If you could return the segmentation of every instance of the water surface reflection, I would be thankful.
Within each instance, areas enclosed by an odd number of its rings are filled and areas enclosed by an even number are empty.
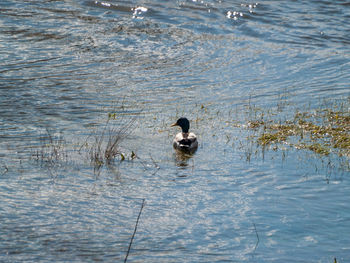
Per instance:
[[[301,262],[311,258],[315,261],[331,262],[335,256],[340,261],[350,261],[349,218],[349,171],[337,163],[333,155],[320,157],[306,151],[288,148],[266,151],[254,148],[254,133],[240,124],[259,120],[266,111],[282,124],[301,109],[312,113],[319,108],[332,108],[332,103],[348,105],[350,67],[348,23],[350,7],[343,1],[278,2],[265,1],[254,3],[226,1],[149,1],[145,2],[103,1],[29,1],[5,0],[1,2],[0,33],[0,168],[0,242],[0,261],[13,262],[120,261],[124,259],[142,199],[147,200],[128,260],[144,262],[221,262],[225,261],[268,262]],[[120,145],[120,155],[107,165],[103,162],[98,170],[88,155],[94,140],[87,140],[91,134],[99,135],[111,115],[116,127],[123,127],[126,120],[135,119],[129,135]],[[175,153],[172,146],[173,131],[168,128],[169,121],[187,115],[202,144],[194,156]],[[49,129],[54,141],[61,136],[64,140],[60,148],[64,154],[54,159],[33,154],[37,152],[53,153],[58,146],[43,138]],[[260,242],[256,248],[258,232]]]

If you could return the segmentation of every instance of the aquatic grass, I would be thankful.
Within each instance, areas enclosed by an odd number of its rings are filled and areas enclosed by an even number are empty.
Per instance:
[[[328,155],[332,153],[342,156],[350,156],[350,112],[345,110],[343,111],[335,111],[331,109],[320,109],[313,113],[309,112],[296,112],[292,120],[287,120],[282,123],[270,118],[266,117],[262,119],[249,121],[247,127],[258,131],[257,142],[260,145],[265,146],[273,144],[287,144],[298,149],[307,149],[321,155]]]
[[[258,143],[264,146],[272,143],[276,143],[284,141],[286,141],[287,137],[283,132],[275,132],[273,133],[264,133],[260,135],[257,141],[258,141]]]
[[[67,144],[62,134],[58,135],[54,135],[47,127],[46,129],[46,133],[41,135],[39,139],[40,143],[39,147],[37,147],[35,151],[31,154],[32,158],[38,162],[40,161],[42,165],[45,164],[51,166],[55,166],[60,162],[68,160]]]
[[[105,124],[102,129],[97,129],[93,136],[88,136],[93,138],[91,142],[86,142],[86,147],[88,147],[88,151],[91,161],[97,169],[98,168],[105,164],[111,164],[118,156],[120,159],[120,161],[125,161],[126,155],[121,149],[121,142],[125,140],[133,131],[132,127],[134,124],[136,119],[135,117],[125,121],[125,118],[118,116],[114,113],[109,113],[108,118]],[[132,151],[129,158],[134,159],[136,156],[136,154]]]
[[[46,128],[46,133],[42,133],[39,138],[39,145],[30,146],[31,152],[30,160],[34,160],[41,167],[47,169],[48,174],[51,176],[51,179],[55,180],[59,174],[58,175],[57,170],[66,166],[71,159],[70,156],[69,146],[64,138],[63,133],[57,133],[52,131],[48,128]]]
[[[54,132],[52,129],[46,128],[46,132],[41,135],[37,144],[30,147],[31,151],[31,159],[51,169],[67,164],[68,160],[85,161],[80,158],[84,154],[93,166],[95,172],[104,165],[106,165],[110,168],[112,164],[118,157],[120,161],[129,160],[133,160],[137,157],[134,151],[130,151],[130,152],[121,146],[125,139],[130,136],[134,129],[134,125],[138,115],[127,114],[123,111],[122,113],[113,112],[109,112],[105,123],[96,125],[94,129],[86,138],[82,143],[79,138],[76,137],[77,143],[67,142],[62,133]]]
[[[320,143],[312,143],[314,144],[309,144],[305,145],[304,149],[308,149],[318,154],[323,155],[329,155],[331,152],[330,148],[325,145],[324,145]]]

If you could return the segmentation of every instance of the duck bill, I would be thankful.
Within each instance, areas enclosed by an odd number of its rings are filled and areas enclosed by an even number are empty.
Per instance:
[[[177,126],[177,123],[174,123],[169,126],[171,127]]]

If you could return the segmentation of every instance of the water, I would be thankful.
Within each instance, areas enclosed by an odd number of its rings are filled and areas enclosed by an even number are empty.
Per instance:
[[[0,3],[0,114],[1,118],[0,149],[0,262],[89,262],[93,261],[114,262],[124,260],[142,201],[147,199],[127,262],[334,262],[348,262],[350,258],[349,172],[335,161],[336,157],[319,157],[309,152],[295,150],[258,152],[247,161],[249,150],[248,131],[233,124],[247,120],[244,110],[248,104],[264,110],[282,108],[281,119],[298,109],[313,109],[328,103],[344,102],[350,95],[350,36],[349,32],[350,4],[346,1],[263,1],[256,3],[244,1],[47,1],[5,1]],[[132,120],[132,134],[120,145],[127,160],[95,169],[82,145],[93,134],[101,134],[109,113],[116,113],[115,125],[122,125]],[[178,130],[168,127],[182,114],[192,120],[192,130],[199,136],[200,148],[191,159],[182,159],[175,155],[171,145],[172,138]],[[49,148],[48,131],[56,144],[56,148]],[[131,161],[131,152],[136,152],[137,158]]]

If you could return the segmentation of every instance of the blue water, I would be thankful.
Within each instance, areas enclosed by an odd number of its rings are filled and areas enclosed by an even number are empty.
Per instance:
[[[127,262],[335,262],[350,262],[350,202],[349,157],[319,156],[306,150],[286,149],[261,151],[249,137],[252,133],[243,127],[254,113],[265,111],[282,121],[291,117],[298,110],[312,110],[336,104],[349,112],[350,46],[350,4],[346,1],[174,1],[13,1],[2,0],[0,7],[0,262],[123,262],[143,199],[146,200]],[[126,160],[103,165],[99,168],[91,162],[89,148],[103,131],[110,113],[116,113],[110,123],[119,129],[130,123],[128,135],[119,146]],[[177,156],[172,148],[172,139],[179,130],[169,127],[179,116],[187,116],[191,121],[191,128],[199,137],[200,147],[192,158]],[[131,159],[133,151],[138,158]]]

